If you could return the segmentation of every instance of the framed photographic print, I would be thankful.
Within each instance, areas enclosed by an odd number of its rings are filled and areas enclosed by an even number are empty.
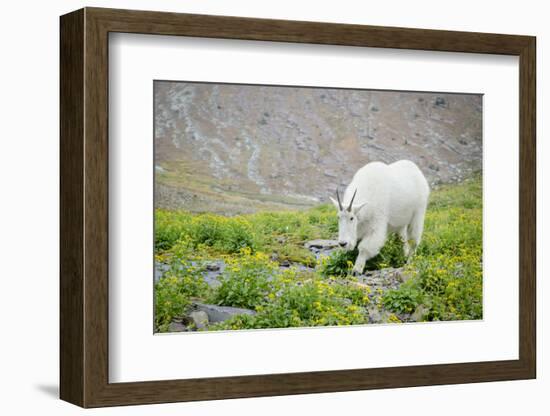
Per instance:
[[[61,16],[61,294],[60,317],[61,399],[87,407],[342,391],[535,378],[536,372],[535,293],[535,37],[91,8]]]

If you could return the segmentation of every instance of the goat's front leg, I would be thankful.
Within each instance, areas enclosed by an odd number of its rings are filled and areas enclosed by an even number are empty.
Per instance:
[[[358,275],[362,274],[366,262],[370,259],[374,257],[379,253],[383,246],[385,242],[386,238],[386,234],[385,230],[381,230],[363,239],[359,244],[358,249],[359,253],[352,270],[352,275]]]
[[[362,250],[360,246],[359,248],[359,252],[357,257],[353,268],[352,271],[353,276],[356,276],[362,274],[362,272],[365,266],[367,260],[370,258],[368,252],[363,249]]]

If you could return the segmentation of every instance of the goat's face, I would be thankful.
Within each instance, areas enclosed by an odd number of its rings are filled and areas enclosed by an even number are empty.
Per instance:
[[[346,250],[352,250],[356,247],[357,243],[357,229],[358,219],[356,214],[353,209],[349,211],[343,210],[338,212],[338,242],[341,247]]]
[[[354,207],[353,202],[357,192],[355,189],[352,199],[347,207],[343,207],[342,203],[341,203],[338,191],[336,190],[337,200],[330,198],[333,203],[338,210],[338,221],[339,225],[338,240],[339,245],[346,250],[352,250],[357,246],[358,240],[358,225],[359,221],[358,214],[361,209],[367,204],[364,203]]]

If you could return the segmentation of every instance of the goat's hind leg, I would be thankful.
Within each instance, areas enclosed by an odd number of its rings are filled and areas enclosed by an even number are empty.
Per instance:
[[[403,250],[405,258],[408,260],[410,256],[411,252],[409,241],[408,232],[408,226],[404,226],[399,230],[398,234],[400,239],[401,239],[403,246]]]
[[[425,207],[415,213],[411,222],[408,227],[408,232],[409,238],[413,241],[413,245],[412,254],[414,254],[421,241],[424,226],[425,212]]]

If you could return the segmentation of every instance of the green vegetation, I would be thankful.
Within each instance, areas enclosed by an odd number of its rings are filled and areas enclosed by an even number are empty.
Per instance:
[[[227,267],[221,279],[221,284],[211,296],[211,301],[216,304],[253,309],[258,305],[262,304],[269,295],[275,291],[276,283],[272,280],[277,268],[276,264],[269,260],[266,254],[258,252],[253,255],[250,249],[243,249],[237,258],[227,258]]]
[[[369,260],[365,265],[365,271],[369,271],[378,270],[389,267],[402,267],[406,261],[403,251],[403,247],[402,243],[397,235],[394,234],[389,237],[387,242],[378,255]],[[325,276],[346,276],[350,273],[358,253],[357,249],[350,251],[337,251],[329,257],[321,261],[320,273]]]
[[[330,256],[317,259],[303,244],[311,239],[335,239],[338,230],[337,219],[332,205],[323,205],[303,211],[261,212],[254,214],[230,217],[211,214],[193,214],[181,211],[157,210],[155,214],[155,248],[157,260],[167,266],[164,277],[155,284],[155,325],[157,331],[166,331],[173,318],[184,316],[193,300],[256,310],[256,315],[238,315],[227,321],[210,326],[208,330],[363,324],[369,321],[368,308],[380,308],[391,312],[389,322],[407,321],[413,313],[418,321],[480,319],[482,315],[482,214],[481,179],[476,178],[457,185],[444,187],[432,192],[426,219],[423,240],[416,253],[406,265],[402,251],[402,244],[396,236],[390,238],[380,254],[367,263],[366,270],[376,270],[391,267],[403,267],[404,282],[395,290],[375,291],[350,275],[357,252],[336,251]],[[222,259],[225,267],[215,288],[208,285],[204,279],[207,262]],[[289,268],[278,267],[284,261],[294,264]]]
[[[307,265],[315,265],[315,257],[302,245],[306,241],[318,238],[331,238],[338,230],[337,220],[331,205],[322,205],[305,211],[262,212],[250,215],[229,217],[212,214],[196,214],[180,211],[157,210],[155,214],[155,248],[157,253],[170,253],[171,248],[183,241],[201,254],[213,257],[236,253],[243,248],[274,254],[279,261],[287,260]]]
[[[175,317],[183,316],[190,303],[190,299],[207,295],[209,288],[207,284],[202,277],[203,269],[188,264],[183,260],[174,258],[170,268],[165,272],[164,277],[155,283],[155,327],[159,332],[163,332],[167,331],[169,325]]]
[[[357,292],[347,288],[345,283],[339,283],[332,279],[323,279],[313,273],[301,273],[292,268],[278,272],[275,264],[262,253],[251,254],[250,251],[244,250],[239,259],[229,266],[229,272],[223,277],[221,286],[214,293],[213,300],[226,305],[247,307],[253,309],[258,313],[254,316],[246,315],[238,315],[209,329],[221,329],[280,328],[287,327],[327,325],[346,325],[366,322],[365,311],[352,302],[347,302],[348,296],[358,298]],[[259,279],[249,272],[254,269],[262,269]],[[360,298],[368,303],[367,292],[363,290]]]

